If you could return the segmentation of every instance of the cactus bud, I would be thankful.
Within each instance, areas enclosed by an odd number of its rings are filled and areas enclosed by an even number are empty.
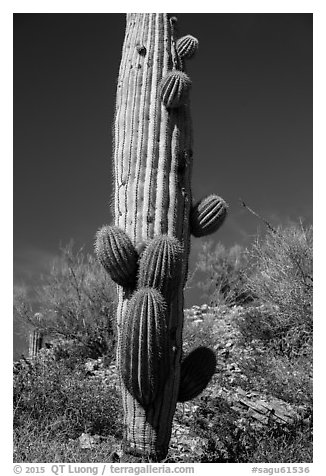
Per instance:
[[[167,301],[172,294],[173,290],[176,289],[181,271],[183,249],[178,239],[167,235],[161,235],[156,237],[148,244],[139,261],[138,287],[152,287],[158,289]]]
[[[135,287],[137,271],[137,264],[138,254],[128,235],[118,227],[113,225],[114,226],[104,226],[96,234],[95,250],[99,261],[114,281],[118,284],[125,287]]]
[[[177,108],[185,104],[188,98],[188,94],[191,87],[191,81],[188,75],[181,71],[177,70],[173,70],[168,73],[162,80],[160,87],[160,96],[163,103],[166,108]]]
[[[204,347],[199,347],[191,352],[184,360],[181,365],[180,380],[178,399],[179,402],[189,401],[199,395],[206,387],[215,372],[216,364],[216,358],[214,353],[211,349]]]
[[[133,295],[128,304],[122,323],[122,336],[120,352],[122,378],[130,394],[145,408],[152,403],[164,384],[169,370],[169,340],[166,304],[163,297],[159,291],[151,288],[141,288]]]
[[[196,237],[206,236],[218,230],[226,218],[228,206],[224,200],[218,196],[213,194],[208,196],[195,204],[191,209],[190,220],[190,227],[192,235]]]
[[[178,39],[176,44],[176,48],[178,56],[182,59],[189,59],[194,56],[198,48],[198,43],[199,45],[198,39],[191,35],[187,35]]]

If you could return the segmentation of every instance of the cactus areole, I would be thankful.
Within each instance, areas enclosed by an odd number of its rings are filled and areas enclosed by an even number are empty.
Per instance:
[[[190,217],[192,206],[191,184],[192,154],[192,131],[189,102],[190,81],[185,72],[185,58],[178,57],[175,19],[166,14],[136,14],[126,15],[126,28],[117,87],[114,133],[114,225],[109,229],[110,233],[119,228],[130,239],[133,249],[126,239],[117,237],[103,240],[108,231],[98,234],[97,249],[100,260],[108,272],[129,277],[134,273],[116,272],[121,260],[138,257],[137,272],[132,283],[118,282],[118,300],[117,317],[118,335],[117,358],[122,394],[124,418],[124,437],[122,462],[162,461],[167,455],[172,428],[172,422],[179,394],[184,301],[183,290],[187,277],[190,242]],[[133,270],[134,264],[121,264],[121,270]],[[199,44],[194,39],[191,45],[193,49]]]

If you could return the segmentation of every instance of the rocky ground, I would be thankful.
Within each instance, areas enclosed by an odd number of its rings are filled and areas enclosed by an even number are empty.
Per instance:
[[[212,308],[205,304],[201,306],[194,306],[190,309],[185,310],[184,352],[192,351],[194,339],[197,345],[208,345],[215,349],[217,360],[217,371],[204,393],[192,401],[177,405],[170,447],[170,453],[180,454],[180,448],[182,448],[183,456],[195,452],[198,458],[205,447],[205,439],[196,435],[192,429],[191,425],[199,406],[203,399],[221,398],[237,413],[239,422],[250,421],[252,425],[259,427],[273,423],[285,424],[307,418],[307,409],[303,407],[296,407],[274,396],[250,388],[247,377],[241,370],[239,363],[243,357],[238,347],[239,339],[239,332],[233,323],[234,317],[243,311],[242,307],[226,308]],[[119,389],[119,384],[116,366],[114,363],[104,369],[102,359],[90,360],[86,363],[86,370],[87,378],[99,379],[109,388]],[[79,438],[79,444],[81,448],[90,448],[102,441],[100,436],[83,433]],[[112,450],[119,455],[120,451],[120,443],[112,439]]]

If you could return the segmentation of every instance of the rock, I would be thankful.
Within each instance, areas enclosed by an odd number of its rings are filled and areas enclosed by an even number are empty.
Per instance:
[[[87,433],[82,433],[82,434],[78,439],[80,448],[83,449],[89,449],[94,447],[95,445],[99,443],[100,437],[97,435],[94,436],[94,437]]]
[[[213,348],[215,349],[213,350],[215,350],[223,349],[224,348],[224,344],[220,343],[216,343],[218,344],[215,344]]]
[[[203,322],[203,319],[197,319],[192,322],[194,323],[192,324],[197,325]]]
[[[222,354],[224,358],[228,358],[230,354],[229,349],[224,349],[221,351],[221,355]]]
[[[108,461],[112,463],[119,463],[120,461],[120,457],[114,450],[109,456],[109,457]]]
[[[86,371],[91,373],[99,369],[99,365],[97,361],[98,360],[90,360],[85,363],[85,369]]]
[[[228,365],[228,370],[235,372],[241,372],[241,371],[237,365],[237,364],[233,362]]]

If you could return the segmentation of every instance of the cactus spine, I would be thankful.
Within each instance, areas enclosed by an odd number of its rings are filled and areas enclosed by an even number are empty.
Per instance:
[[[100,261],[111,274],[113,269],[119,285],[117,315],[118,337],[117,356],[124,413],[124,453],[121,462],[151,461],[159,461],[166,457],[179,390],[184,300],[183,288],[186,283],[190,245],[190,214],[192,203],[191,185],[192,155],[192,131],[189,101],[190,78],[183,71],[184,61],[178,54],[176,44],[176,19],[164,14],[135,14],[128,14],[117,88],[114,137],[114,233],[98,237],[96,248]],[[138,267],[136,291],[130,284]],[[118,245],[124,240],[123,252]],[[126,245],[126,235],[131,242]]]

